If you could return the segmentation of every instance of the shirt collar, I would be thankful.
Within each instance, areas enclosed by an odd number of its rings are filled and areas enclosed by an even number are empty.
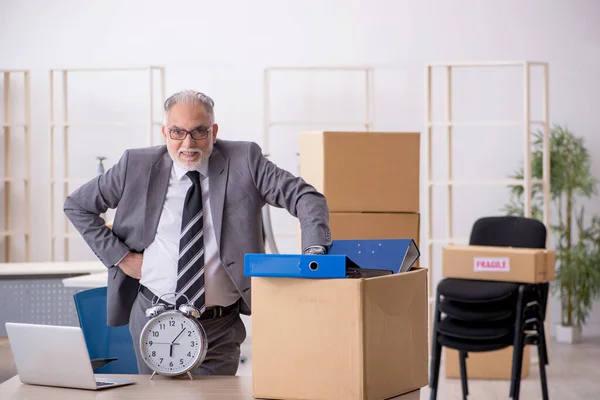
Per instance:
[[[179,165],[175,162],[173,162],[173,166],[177,179],[180,180],[185,176],[188,171],[184,169]],[[208,174],[208,163],[205,163],[199,168],[194,169],[199,172],[202,177],[206,177]]]

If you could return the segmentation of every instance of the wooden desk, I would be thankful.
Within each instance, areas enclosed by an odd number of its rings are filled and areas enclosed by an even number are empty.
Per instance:
[[[151,381],[148,375],[112,375],[116,378],[125,378],[135,380],[137,384],[94,391],[27,385],[22,384],[17,375],[0,385],[0,399],[26,399],[30,400],[45,399],[77,400],[96,399],[129,399],[133,398],[148,399],[175,399],[180,400],[191,399],[214,400],[253,400],[252,391],[252,377],[198,377],[193,380],[185,379],[173,379],[157,376]],[[397,400],[420,400],[420,389],[393,399]]]

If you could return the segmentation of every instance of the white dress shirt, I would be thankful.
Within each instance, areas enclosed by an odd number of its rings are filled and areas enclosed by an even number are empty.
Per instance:
[[[185,170],[175,163],[173,163],[168,189],[158,225],[155,239],[152,243],[144,252],[140,284],[145,286],[158,296],[176,291],[177,281],[179,242],[183,209],[186,195],[193,182],[187,177]],[[233,304],[240,296],[220,261],[213,225],[210,203],[209,190],[208,163],[199,169],[202,192],[203,208],[204,255],[205,303],[206,307],[217,305],[226,306]],[[174,304],[174,296],[165,296],[161,299]]]

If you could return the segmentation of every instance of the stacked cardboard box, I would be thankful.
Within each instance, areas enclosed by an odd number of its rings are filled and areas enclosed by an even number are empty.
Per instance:
[[[420,137],[418,133],[372,132],[305,132],[300,137],[300,176],[326,196],[330,210],[330,222],[332,239],[367,239],[412,238],[419,246],[419,229],[420,225],[419,204]]]
[[[427,270],[415,268],[410,272],[365,279],[326,279],[252,278],[253,360],[253,395],[258,398],[279,399],[357,399],[418,398],[420,389],[428,384],[427,303]],[[326,196],[330,210],[331,235],[333,240],[364,239],[413,238],[418,245],[419,230],[419,135],[414,133],[316,132],[301,134],[300,159],[301,176]]]

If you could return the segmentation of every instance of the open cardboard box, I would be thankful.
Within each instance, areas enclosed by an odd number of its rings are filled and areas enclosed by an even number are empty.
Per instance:
[[[427,302],[427,270],[422,268],[414,268],[408,272],[365,279],[311,279],[252,277],[252,310],[253,396],[257,398],[314,400],[319,399],[385,399],[410,392],[428,385]]]
[[[554,250],[541,249],[466,245],[449,245],[442,249],[442,277],[496,281],[504,281],[526,283],[539,283],[552,281],[555,276],[555,254]]]

